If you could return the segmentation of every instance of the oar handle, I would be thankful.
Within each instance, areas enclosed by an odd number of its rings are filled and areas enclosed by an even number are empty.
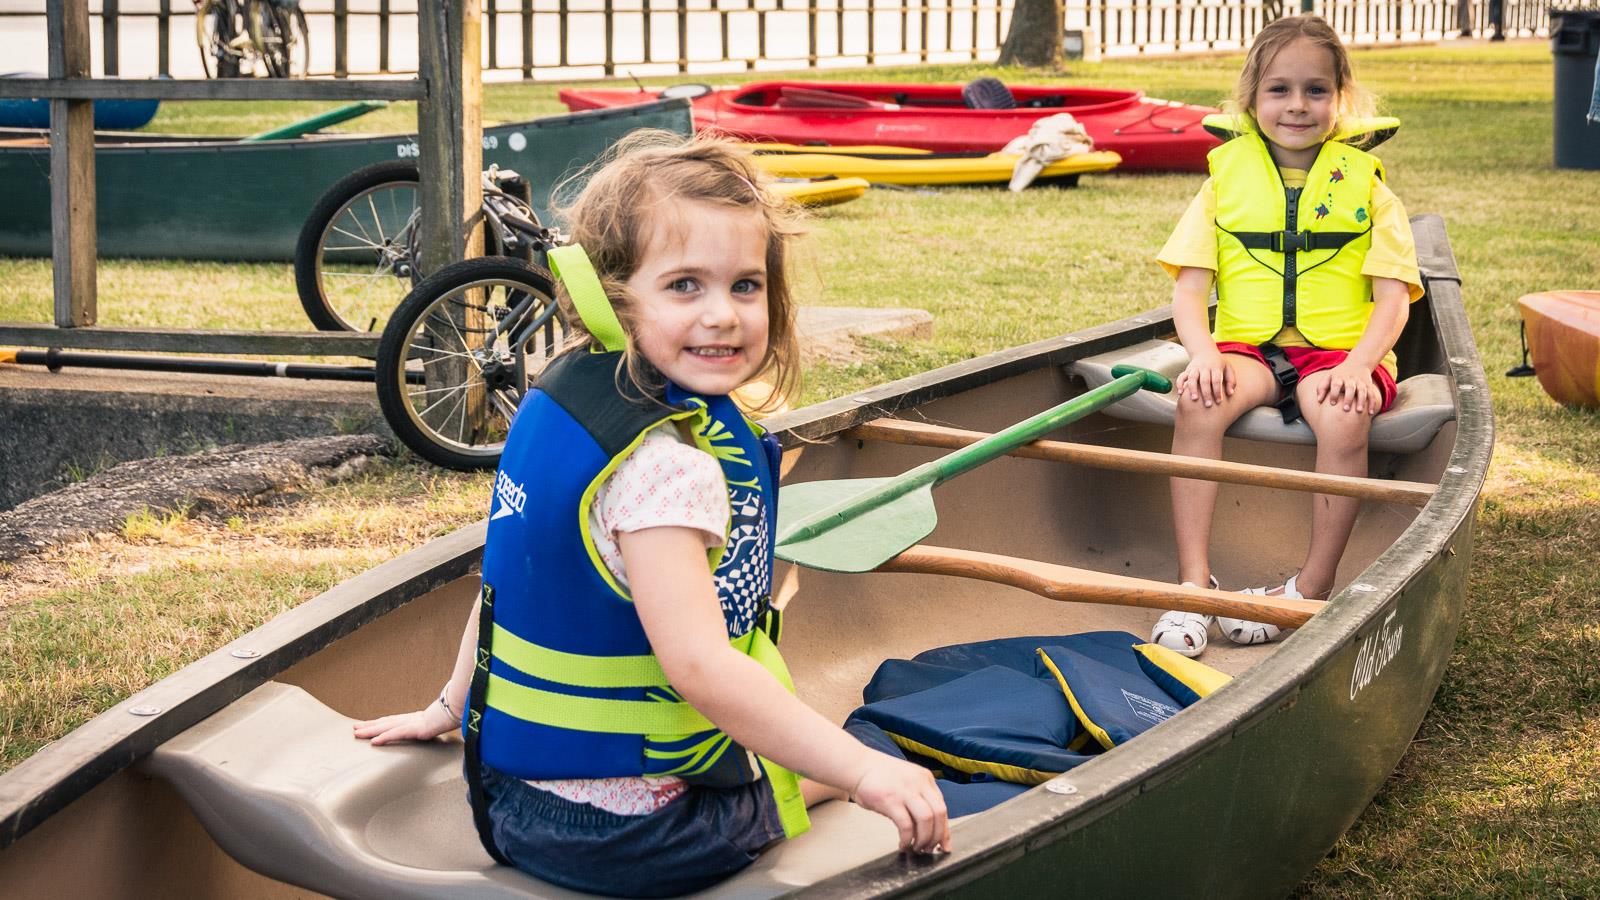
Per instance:
[[[1112,373],[1118,377],[1110,382],[998,432],[986,439],[911,470],[906,474],[908,478],[915,474],[924,481],[941,483],[1033,441],[1065,424],[1081,418],[1145,389],[1163,393],[1170,391],[1172,385],[1165,377],[1150,371],[1129,366],[1118,366]]]
[[[1171,382],[1157,373],[1131,366],[1118,366],[1113,369],[1114,380],[1016,424],[976,443],[914,468],[884,484],[823,509],[795,524],[778,538],[778,544],[808,540],[864,513],[877,508],[924,486],[941,483],[1030,442],[1064,424],[1074,421],[1131,395],[1143,388],[1165,393],[1171,390]]]
[[[1013,586],[1052,600],[1178,610],[1247,619],[1292,628],[1302,626],[1327,605],[1320,601],[1225,592],[1211,589],[1179,586],[1138,578],[982,552],[937,547],[917,544],[883,564],[875,571],[955,576]]]

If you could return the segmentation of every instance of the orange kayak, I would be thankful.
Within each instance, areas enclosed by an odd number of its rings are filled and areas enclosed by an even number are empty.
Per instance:
[[[1541,385],[1552,398],[1566,405],[1582,407],[1600,407],[1600,291],[1553,291],[1525,295],[1518,300],[1535,371]]]

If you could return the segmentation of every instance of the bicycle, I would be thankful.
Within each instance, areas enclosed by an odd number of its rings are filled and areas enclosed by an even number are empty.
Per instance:
[[[321,197],[307,218],[297,240],[293,261],[297,294],[309,320],[321,331],[378,331],[402,298],[422,280],[417,244],[420,212],[418,167],[414,162],[388,161],[365,166],[340,180]],[[528,186],[516,173],[491,166],[484,179],[485,256],[521,254],[523,237],[509,223],[530,220],[540,227],[526,198]]]
[[[296,0],[195,0],[196,38],[207,77],[223,78],[244,76],[256,77],[258,70],[268,77],[304,77],[309,70],[309,40],[306,16]]]
[[[525,185],[514,173],[491,169],[484,173],[485,219],[504,255],[480,257],[451,264],[418,281],[389,318],[380,338],[376,364],[378,400],[385,419],[400,441],[424,459],[446,467],[465,470],[491,468],[497,465],[509,427],[533,374],[560,349],[567,329],[554,299],[554,285],[547,266],[547,252],[565,241],[560,232],[542,225],[525,200],[502,189],[506,184]],[[408,250],[415,259],[414,218]],[[408,277],[418,277],[414,264]]]

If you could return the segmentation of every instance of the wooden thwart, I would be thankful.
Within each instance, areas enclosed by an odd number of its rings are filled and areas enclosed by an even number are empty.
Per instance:
[[[880,566],[877,571],[957,576],[1008,585],[1057,601],[1107,604],[1227,616],[1292,628],[1301,626],[1325,606],[1325,602],[1243,594],[1182,586],[989,553],[937,547],[917,544]]]
[[[1432,497],[1436,486],[1425,483],[1331,475],[1216,460],[1057,441],[1038,440],[1011,451],[1014,456],[1080,464],[1093,467],[1344,496],[1423,507]],[[984,433],[909,421],[884,418],[860,425],[845,434],[850,438],[947,449],[963,447],[988,436]]]

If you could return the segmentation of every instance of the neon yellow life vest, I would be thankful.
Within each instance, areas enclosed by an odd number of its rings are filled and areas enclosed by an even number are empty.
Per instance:
[[[1372,155],[1341,142],[1327,141],[1322,146],[1301,190],[1287,189],[1260,133],[1252,129],[1212,150],[1208,157],[1217,200],[1218,301],[1214,340],[1259,344],[1271,340],[1285,326],[1295,327],[1314,347],[1349,350],[1359,341],[1372,311],[1371,281],[1360,272],[1371,244],[1373,182],[1383,177],[1382,164]]]

